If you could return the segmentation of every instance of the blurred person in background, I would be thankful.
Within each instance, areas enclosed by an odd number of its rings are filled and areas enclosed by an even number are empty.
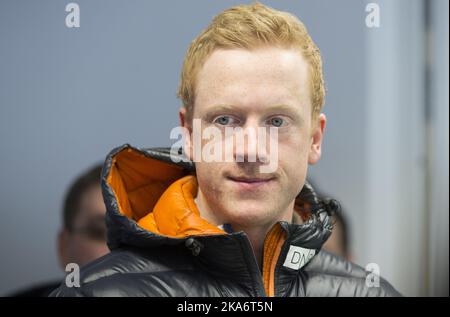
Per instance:
[[[101,191],[100,180],[102,165],[96,164],[73,181],[68,190],[64,199],[62,218],[62,227],[59,232],[57,238],[57,250],[60,267],[65,270],[67,264],[72,263],[77,263],[80,267],[108,253],[109,250],[106,244],[106,235],[105,214],[106,210]],[[17,292],[9,296],[18,297],[46,297],[55,289],[60,285],[61,281],[59,280],[37,285]]]
[[[351,252],[350,233],[349,223],[347,219],[347,214],[340,205],[337,211],[331,216],[333,224],[333,230],[331,234],[324,244],[322,245],[322,249],[336,255],[340,256],[348,261],[352,261],[353,259]],[[310,179],[308,179],[309,184],[316,190],[317,196],[322,198],[330,199],[329,195],[323,193],[320,186],[317,186],[316,182]]]
[[[323,244],[322,249],[339,256],[349,261],[352,261],[352,258],[350,249],[349,232],[348,223],[345,214],[341,211],[333,214],[332,217],[334,225],[333,230],[330,236],[327,241]]]
[[[78,178],[73,184],[68,192],[64,202],[63,227],[59,233],[58,238],[58,253],[60,265],[64,268],[69,263],[77,263],[80,267],[104,255],[109,252],[106,243],[106,237],[105,214],[106,210],[101,191],[100,183],[101,165],[96,165]]]

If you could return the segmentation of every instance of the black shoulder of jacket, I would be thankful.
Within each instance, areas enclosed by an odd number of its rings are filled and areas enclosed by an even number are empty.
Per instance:
[[[375,272],[369,272],[360,266],[328,252],[321,250],[305,267],[303,272],[306,277],[306,284],[305,286],[306,296],[321,296],[362,297],[397,297],[402,295],[389,283]]]
[[[161,248],[153,248],[150,253],[138,248],[127,247],[129,248],[117,249],[81,268],[80,271],[80,287],[68,287],[64,281],[60,286],[49,295],[51,297],[72,297],[135,296],[136,290],[144,286],[147,294],[152,294],[152,296],[187,296],[189,291],[187,285],[198,273],[190,263],[190,261],[184,260],[183,249],[178,252],[167,252],[167,249]],[[172,276],[171,281],[175,284],[168,287],[158,287],[161,276],[170,274]]]

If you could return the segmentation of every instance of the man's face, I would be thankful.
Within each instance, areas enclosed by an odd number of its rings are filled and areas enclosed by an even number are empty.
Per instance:
[[[63,266],[71,262],[77,263],[78,265],[82,266],[110,252],[106,243],[106,231],[105,218],[106,208],[103,200],[100,186],[93,185],[83,193],[80,202],[80,209],[74,220],[73,231],[63,230],[60,235],[60,261]]]
[[[262,48],[255,50],[232,49],[214,51],[204,64],[197,77],[196,96],[192,119],[201,119],[202,130],[214,126],[224,133],[226,127],[239,127],[256,131],[259,127],[276,128],[278,132],[278,159],[276,167],[271,173],[261,173],[260,167],[268,163],[259,161],[260,157],[256,154],[256,162],[209,162],[196,162],[196,170],[199,187],[198,198],[205,200],[216,223],[233,223],[243,227],[268,225],[280,220],[290,221],[295,198],[304,184],[308,163],[314,164],[320,157],[320,145],[325,119],[322,114],[312,130],[311,105],[308,73],[308,64],[297,50],[274,48]],[[234,157],[248,157],[252,150],[245,147],[243,151],[236,146],[232,148]],[[196,150],[192,137],[187,142],[187,152]],[[269,141],[266,141],[266,153],[270,152]],[[210,140],[202,140],[202,148]],[[253,142],[258,142],[257,134]],[[181,110],[182,122],[184,114]]]

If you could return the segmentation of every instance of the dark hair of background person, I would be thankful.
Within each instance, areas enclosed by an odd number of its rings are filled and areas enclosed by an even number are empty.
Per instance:
[[[341,227],[341,233],[340,237],[341,241],[341,245],[343,249],[344,254],[349,255],[351,254],[350,241],[350,236],[347,219],[342,210],[340,210],[333,215],[334,220],[337,225]]]
[[[351,238],[350,229],[346,213],[341,204],[339,210],[332,215],[332,220],[335,226],[332,234],[322,247],[325,250],[332,253],[345,258],[351,261],[352,259],[351,242]],[[316,192],[319,197],[324,198],[330,198],[330,196],[322,192],[321,187],[316,184],[312,179],[308,178],[308,182],[312,185]],[[330,243],[332,239],[336,243]]]
[[[74,221],[80,209],[80,205],[81,199],[84,193],[92,186],[96,185],[100,185],[100,179],[102,168],[102,164],[96,164],[89,169],[84,173],[77,178],[70,186],[66,193],[65,198],[63,204],[63,226],[70,231],[73,230]]]

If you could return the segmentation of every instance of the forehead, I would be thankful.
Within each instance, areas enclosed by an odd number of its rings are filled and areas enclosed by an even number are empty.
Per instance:
[[[220,49],[213,52],[198,73],[196,87],[196,105],[214,102],[227,103],[241,103],[250,102],[291,103],[295,102],[305,103],[309,102],[308,65],[299,50],[270,47],[251,50],[239,49]]]

